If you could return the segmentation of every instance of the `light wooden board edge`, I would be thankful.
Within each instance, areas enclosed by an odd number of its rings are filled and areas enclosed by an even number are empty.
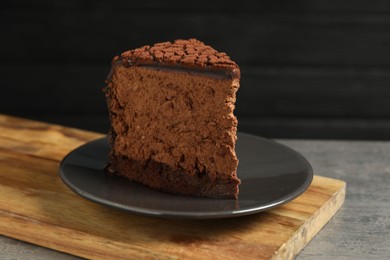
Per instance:
[[[346,190],[346,183],[340,180],[336,180],[342,184],[341,188],[333,194],[334,195],[316,211],[294,234],[287,242],[283,244],[275,254],[272,259],[277,260],[293,259],[319,232],[336,213],[340,209],[343,204],[345,200]]]
[[[0,210],[0,226],[2,231],[2,235],[19,240],[54,250],[71,255],[91,259],[112,259],[117,258],[113,255],[102,255],[98,252],[91,250],[87,247],[85,247],[85,242],[80,245],[79,241],[88,241],[88,244],[98,245],[102,247],[111,247],[104,238],[90,236],[86,233],[77,231],[67,228],[31,219],[27,217],[9,212],[7,212]],[[47,232],[44,236],[37,236],[36,229],[46,229],[51,228],[51,232]],[[61,243],[59,241],[58,237],[64,237]],[[18,229],[14,227],[18,225]],[[22,229],[19,227],[23,227],[23,232]]]
[[[48,248],[63,252],[68,254],[96,259],[118,258],[118,254],[108,255],[101,255],[101,253],[92,251],[82,247],[78,243],[79,240],[89,240],[88,243],[105,247],[111,247],[103,237],[92,238],[85,234],[63,227],[53,225],[36,220],[32,221],[27,217],[0,210],[0,225],[3,235]],[[289,240],[284,243],[275,254],[272,259],[293,259],[306,245],[325,225],[335,214],[343,204],[345,200],[346,187],[346,183],[339,180],[335,180],[341,184],[339,189],[308,219],[302,225],[292,236]],[[48,226],[55,231],[43,237],[34,237],[37,229],[44,228]],[[56,236],[73,237],[74,239],[65,239],[68,243],[57,243],[58,239],[55,239]],[[151,256],[148,251],[144,251],[143,258],[153,258],[164,255],[157,255]],[[24,227],[22,234],[19,228],[15,228],[15,225]],[[142,251],[136,250],[138,256]],[[111,248],[114,252],[119,248]],[[70,245],[69,241],[73,242]],[[25,234],[31,234],[28,236]]]

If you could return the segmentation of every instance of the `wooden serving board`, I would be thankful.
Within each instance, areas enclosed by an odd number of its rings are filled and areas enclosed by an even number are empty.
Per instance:
[[[98,205],[76,195],[63,184],[58,175],[59,163],[66,154],[83,143],[101,137],[100,134],[38,122],[0,115],[0,234],[82,257],[97,259],[175,259],[179,258],[194,259],[264,259],[274,258],[285,259],[295,256],[319,231],[343,204],[346,184],[342,181],[319,176],[315,176],[312,184],[304,194],[289,203],[269,211],[243,217],[218,220],[173,220],[135,215]]]

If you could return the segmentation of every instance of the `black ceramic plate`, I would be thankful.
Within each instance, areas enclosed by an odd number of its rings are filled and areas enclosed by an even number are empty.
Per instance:
[[[82,197],[98,203],[134,213],[171,218],[203,219],[212,218],[227,218],[251,214],[273,208],[294,199],[305,191],[311,183],[313,176],[312,168],[305,158],[295,151],[274,141],[247,134],[239,133],[236,148],[237,155],[239,159],[239,165],[237,173],[242,182],[239,187],[240,191],[238,200],[211,199],[177,195],[156,191],[139,184],[117,177],[107,176],[104,171],[109,149],[109,145],[106,138],[99,139],[88,143],[74,150],[64,158],[60,166],[60,175],[65,184]]]

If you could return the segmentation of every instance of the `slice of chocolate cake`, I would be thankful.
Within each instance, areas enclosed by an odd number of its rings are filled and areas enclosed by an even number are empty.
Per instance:
[[[237,120],[233,113],[240,76],[239,67],[225,53],[221,53],[195,39],[160,43],[125,52],[113,59],[111,71],[105,89],[111,123],[110,141],[111,147],[109,158],[108,172],[123,176],[152,188],[167,192],[216,198],[237,198],[239,181],[236,175],[238,163],[235,151]]]

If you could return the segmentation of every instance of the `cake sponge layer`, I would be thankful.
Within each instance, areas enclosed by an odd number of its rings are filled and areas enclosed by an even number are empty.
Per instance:
[[[232,71],[237,70],[235,66],[224,69],[217,69],[209,70],[198,66],[174,66],[170,64],[162,63],[152,64],[147,62],[139,63],[140,59],[132,58],[138,61],[137,65],[128,65],[132,62],[122,56],[114,61],[106,93],[111,121],[111,144],[112,148],[110,156],[111,163],[110,172],[115,173],[157,189],[182,194],[226,198],[237,198],[239,180],[236,175],[238,162],[235,151],[237,120],[233,113],[236,96],[236,92],[239,87],[239,78],[233,76]],[[154,57],[145,55],[143,57]]]

